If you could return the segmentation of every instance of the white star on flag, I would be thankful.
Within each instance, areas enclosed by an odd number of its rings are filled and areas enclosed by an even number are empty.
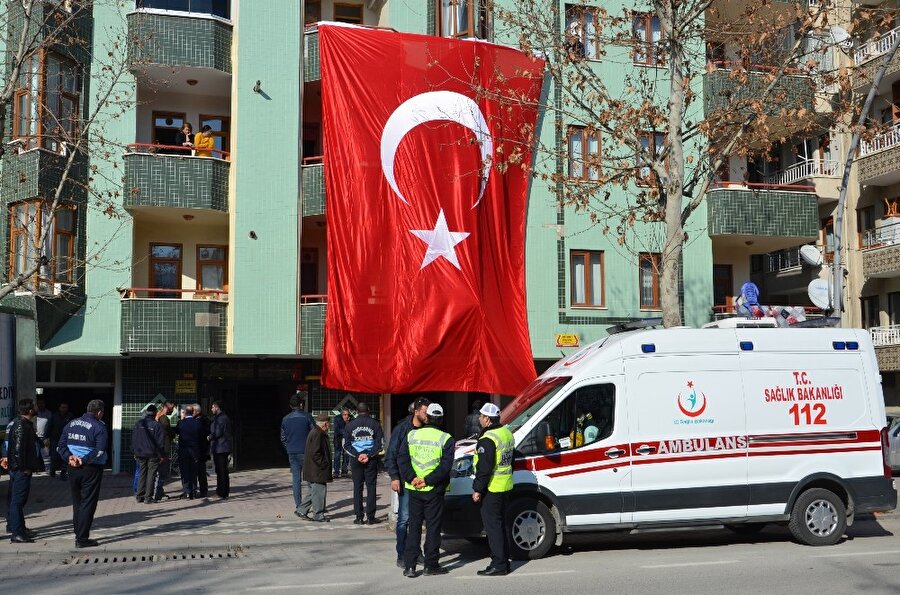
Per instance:
[[[469,232],[450,232],[446,220],[443,209],[441,209],[433,230],[408,230],[414,235],[428,245],[420,269],[421,270],[437,259],[443,257],[459,270],[461,270],[454,247],[469,236]]]

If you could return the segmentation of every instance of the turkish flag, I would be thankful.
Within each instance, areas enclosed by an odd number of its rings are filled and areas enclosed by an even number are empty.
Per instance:
[[[319,26],[326,191],[328,287],[322,378],[324,386],[363,392],[477,391],[516,395],[535,377],[527,323],[524,252],[526,206],[538,100],[542,85],[543,61],[510,48],[477,41],[450,39],[347,26]]]

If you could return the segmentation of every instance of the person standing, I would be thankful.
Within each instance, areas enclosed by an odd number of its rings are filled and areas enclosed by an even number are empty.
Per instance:
[[[55,477],[57,470],[60,474],[60,480],[67,480],[67,465],[60,457],[57,451],[59,442],[63,429],[75,416],[70,412],[68,403],[63,402],[59,404],[58,411],[53,413],[51,417],[48,432],[50,440],[50,456],[51,460],[50,473],[50,477]]]
[[[480,420],[480,415],[479,411],[482,406],[481,401],[476,400],[473,404],[471,413],[465,418],[463,438],[471,438],[479,436],[482,430],[479,420]]]
[[[200,157],[212,157],[215,146],[215,140],[212,134],[212,130],[210,125],[206,124],[201,127],[201,131],[195,134],[194,139],[195,156]],[[220,152],[217,156],[221,156]]]
[[[380,423],[369,415],[369,406],[365,403],[359,403],[358,408],[358,416],[345,426],[345,447],[351,457],[350,463],[354,495],[354,509],[355,517],[354,524],[360,525],[366,523],[373,525],[380,521],[375,518],[376,500],[377,456],[383,447],[383,431]],[[367,499],[364,512],[362,494],[365,485]],[[365,511],[366,521],[362,520]]]
[[[102,421],[104,414],[104,402],[96,399],[88,403],[86,412],[82,417],[74,419],[66,425],[61,436],[58,451],[61,457],[68,462],[69,470],[69,483],[73,504],[73,520],[76,548],[95,547],[99,545],[97,541],[90,538],[90,532],[99,499],[103,468],[107,460],[108,433],[105,425]]]
[[[178,149],[172,150],[173,153],[178,154],[191,155],[194,148],[192,126],[189,122],[185,121],[175,136],[174,145],[182,148]]]
[[[404,488],[398,464],[398,455],[401,450],[407,448],[406,437],[411,430],[422,427],[420,417],[424,419],[426,410],[430,402],[427,398],[422,397],[410,404],[409,409],[411,415],[400,421],[393,430],[390,439],[386,457],[385,466],[391,480],[391,489],[398,494],[398,505],[396,521],[396,542],[397,566],[403,569],[404,565],[403,555],[404,556],[407,533],[409,502],[409,491]]]
[[[209,440],[201,440],[201,451],[200,458],[197,469],[197,492],[200,498],[205,498],[208,493],[208,478],[206,462],[210,460],[211,456],[211,446]],[[211,423],[208,417],[202,413],[202,408],[198,402],[193,405],[193,414],[200,424],[202,436],[209,436],[211,431]]]
[[[348,407],[343,407],[338,415],[334,416],[333,429],[333,443],[334,447],[333,466],[333,476],[335,478],[348,475],[349,454],[344,450],[344,434],[345,428],[350,419],[350,413]]]
[[[18,416],[12,423],[8,430],[7,465],[10,477],[7,526],[11,536],[10,543],[34,543],[34,535],[25,525],[24,509],[30,493],[32,474],[40,468],[40,461],[36,447],[37,440],[35,427],[33,421],[36,416],[34,401],[30,399],[21,399],[18,404]]]
[[[282,419],[280,436],[287,455],[292,475],[292,488],[295,507],[294,514],[302,517],[300,510],[303,500],[302,491],[302,473],[305,457],[306,442],[309,434],[315,426],[310,415],[303,410],[304,403],[302,397],[296,393],[290,397],[289,403],[292,411]]]
[[[301,517],[316,522],[330,522],[324,515],[328,482],[332,481],[332,456],[329,444],[328,432],[329,418],[328,414],[321,414],[316,417],[316,427],[309,432],[305,446],[305,456],[303,468],[303,480],[307,482],[307,494],[298,509]]]
[[[203,434],[200,422],[193,415],[193,406],[189,405],[184,408],[184,416],[176,427],[176,433],[179,438],[178,457],[182,488],[181,499],[185,498],[194,499],[196,494],[195,490],[197,471],[202,450],[201,444],[207,441],[207,435]]]
[[[444,575],[448,571],[439,565],[439,552],[441,541],[441,528],[445,491],[449,483],[455,448],[455,442],[450,435],[438,428],[443,420],[443,409],[438,403],[432,403],[424,410],[424,415],[416,414],[423,426],[409,432],[407,436],[407,448],[399,452],[398,459],[399,469],[409,494],[409,516],[404,557],[404,577],[417,578],[416,563],[419,553],[423,520],[425,524],[424,563],[424,575]]]
[[[476,452],[474,457],[475,475],[472,498],[475,503],[480,505],[481,516],[491,554],[490,565],[476,573],[482,576],[503,576],[509,574],[510,567],[506,534],[505,510],[508,502],[508,494],[513,488],[513,474],[514,440],[512,432],[506,427],[500,424],[500,410],[498,406],[489,402],[480,409],[480,423],[483,430],[476,447]]]
[[[137,503],[153,504],[154,498],[155,478],[159,464],[164,458],[164,434],[161,426],[155,419],[157,411],[156,406],[151,404],[147,407],[144,417],[136,422],[132,434],[132,448],[135,459],[138,465],[138,480],[136,497]]]
[[[46,406],[45,401],[41,396],[36,399],[36,414],[33,421],[39,444],[41,462],[41,466],[40,470],[49,472],[51,467],[49,427],[52,413]]]
[[[173,401],[166,400],[158,412],[155,419],[160,425],[162,429],[164,437],[164,459],[158,468],[158,470],[154,485],[154,500],[158,502],[164,498],[169,498],[165,494],[164,490],[165,484],[169,478],[170,473],[173,441],[176,435],[169,418],[176,406]]]
[[[213,459],[216,476],[216,494],[223,499],[228,499],[230,492],[229,463],[228,461],[233,449],[233,434],[231,420],[224,412],[220,401],[214,401],[211,406],[211,410],[214,416],[210,424],[209,437],[210,449]]]

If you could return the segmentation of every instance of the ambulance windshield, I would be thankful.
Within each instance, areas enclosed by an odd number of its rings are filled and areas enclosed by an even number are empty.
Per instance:
[[[533,382],[501,412],[501,422],[507,425],[509,430],[514,432],[523,425],[548,401],[556,394],[571,380],[571,376],[555,376],[546,378],[538,378]]]

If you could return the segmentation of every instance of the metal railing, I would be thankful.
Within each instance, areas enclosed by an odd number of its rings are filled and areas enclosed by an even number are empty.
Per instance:
[[[323,304],[327,303],[328,294],[309,294],[305,295],[301,295],[300,300],[301,305],[316,304]]]
[[[893,223],[873,229],[864,230],[863,236],[862,249],[869,249],[900,244],[900,223]]]
[[[859,156],[862,157],[887,149],[891,148],[900,144],[900,123],[896,123],[891,126],[884,132],[877,135],[870,140],[861,140],[860,147]]]
[[[122,299],[150,299],[199,300],[228,301],[228,291],[215,289],[173,289],[151,288],[116,288]]]
[[[140,143],[131,143],[126,146],[126,153],[133,153],[179,156],[186,157],[191,156],[205,158],[215,158],[223,160],[230,160],[230,152],[213,148],[199,150],[200,153],[211,153],[208,155],[197,155],[198,150],[191,147],[172,145]]]
[[[900,32],[900,27],[898,27],[862,45],[854,52],[854,60],[857,65],[877,57],[887,52],[893,44],[895,38]]]
[[[796,247],[766,254],[766,273],[774,273],[799,268],[803,265],[800,256],[800,246]]]
[[[885,346],[893,346],[900,345],[900,325],[888,325],[890,326],[877,327],[873,327],[869,329],[874,347]]]
[[[808,179],[819,176],[832,177],[838,177],[841,167],[838,161],[830,160],[813,159],[798,163],[775,173],[765,178],[766,183],[777,185],[792,185],[799,181]]]
[[[762,183],[738,181],[728,181],[720,180],[713,183],[710,189],[713,190],[732,189],[739,190],[751,190],[758,191],[762,190],[806,192],[815,192],[815,186],[811,185],[785,184]]]

